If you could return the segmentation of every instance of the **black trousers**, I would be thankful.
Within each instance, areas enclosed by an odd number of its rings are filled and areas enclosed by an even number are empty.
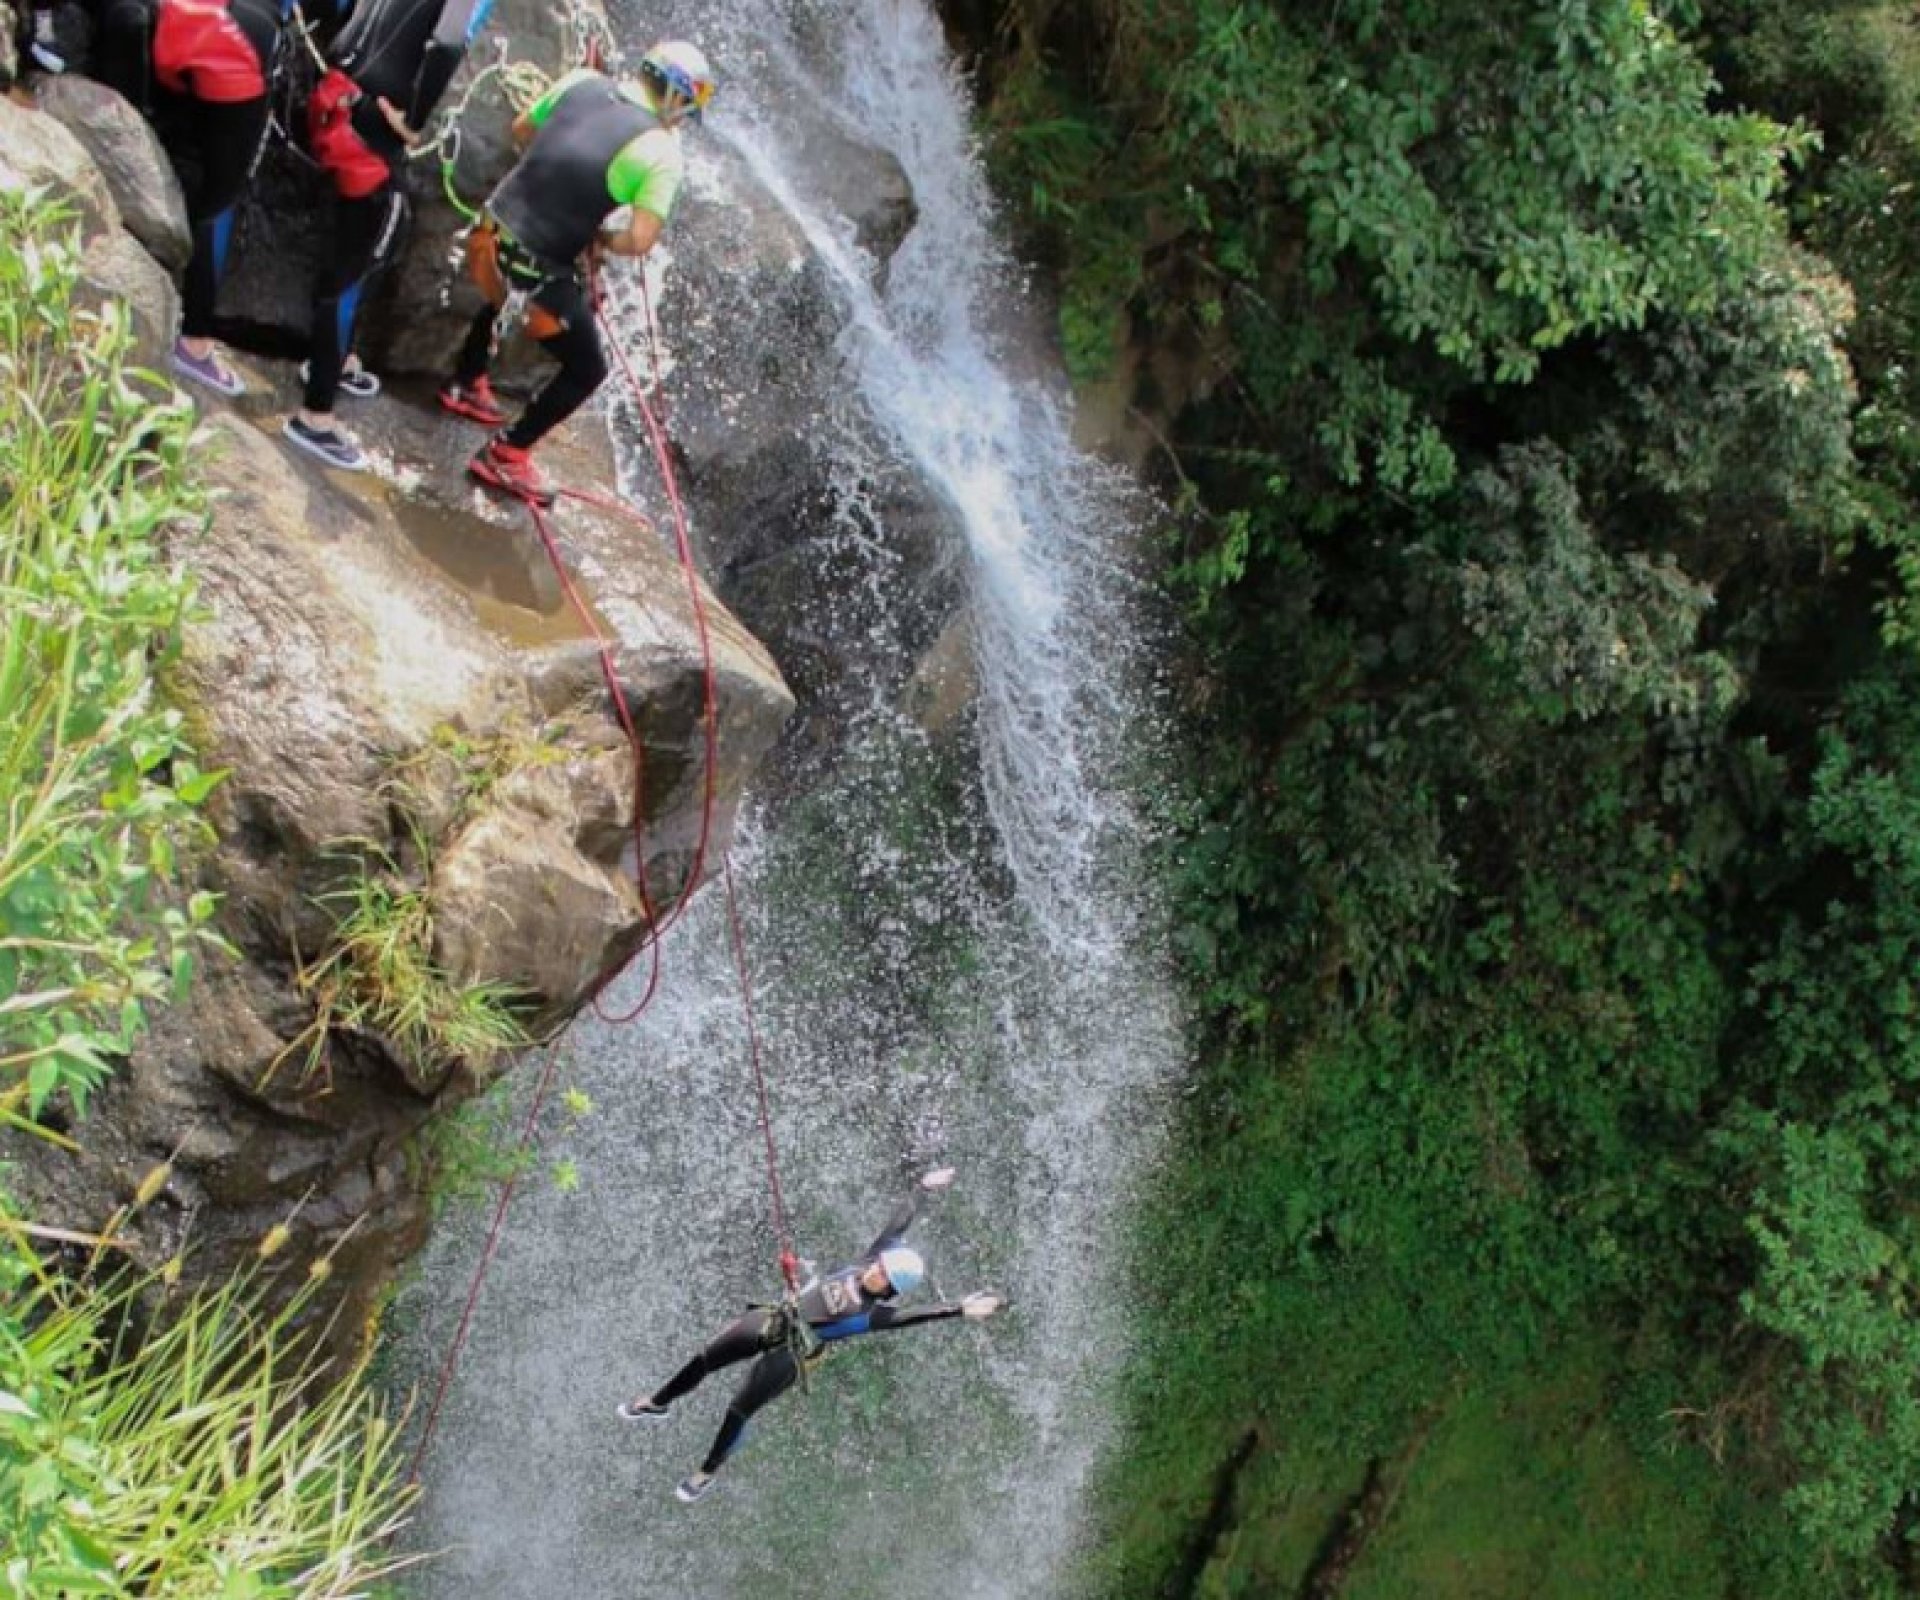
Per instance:
[[[529,289],[530,305],[559,322],[558,331],[536,340],[544,351],[560,364],[560,370],[534,397],[520,417],[502,434],[506,444],[528,450],[578,410],[602,384],[610,371],[595,318],[584,289],[575,276],[550,276]],[[471,324],[456,367],[456,382],[467,385],[487,372],[494,347],[498,314],[492,306],[483,306]]]
[[[795,1352],[784,1342],[767,1349],[779,1312],[756,1308],[729,1325],[651,1397],[657,1404],[668,1405],[694,1390],[705,1377],[728,1366],[754,1359],[745,1380],[732,1399],[701,1471],[715,1473],[738,1447],[751,1417],[795,1384],[801,1371]]]
[[[188,337],[212,336],[214,305],[225,269],[238,204],[252,178],[268,132],[269,102],[265,95],[241,102],[212,102],[162,92],[159,124],[168,152],[182,178],[193,237],[193,254],[185,277],[181,332]]]
[[[352,345],[357,316],[369,287],[394,256],[406,214],[406,200],[391,175],[387,184],[360,199],[335,198],[330,248],[315,289],[307,381],[302,404],[317,414],[331,411],[336,398],[340,376]]]

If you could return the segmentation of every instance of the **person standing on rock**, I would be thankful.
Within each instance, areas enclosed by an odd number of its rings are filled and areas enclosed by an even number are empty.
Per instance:
[[[923,1282],[926,1267],[919,1253],[901,1243],[924,1196],[951,1186],[954,1169],[944,1168],[926,1174],[858,1261],[811,1280],[785,1305],[753,1308],[725,1328],[659,1389],[619,1405],[616,1415],[628,1422],[663,1419],[673,1404],[715,1372],[750,1359],[754,1362],[729,1406],[715,1440],[700,1468],[677,1485],[676,1497],[687,1504],[699,1500],[713,1487],[719,1470],[742,1443],[750,1418],[793,1385],[807,1365],[830,1345],[852,1337],[958,1317],[979,1320],[995,1314],[1004,1305],[999,1295],[981,1290],[956,1301],[902,1309],[894,1302]]]
[[[117,27],[134,28],[151,19],[147,62],[159,102],[155,123],[182,180],[192,234],[192,255],[185,274],[181,328],[171,354],[173,370],[197,384],[230,398],[244,392],[244,384],[220,356],[212,336],[216,299],[225,270],[237,209],[258,165],[270,127],[269,90],[275,78],[282,27],[292,7],[291,0],[158,0],[149,8],[120,7],[111,14]]]
[[[269,88],[274,80],[282,26],[292,7],[290,0],[109,0],[101,15],[103,78],[145,112],[150,112],[182,182],[192,231],[192,254],[185,276],[181,329],[170,358],[175,372],[229,398],[244,392],[244,384],[218,355],[212,336],[214,311],[238,205],[254,174],[269,131]]]
[[[406,150],[416,144],[492,8],[493,0],[362,0],[327,52],[328,69],[309,100],[309,148],[336,190],[328,252],[316,287],[302,407],[284,423],[284,435],[298,448],[337,469],[363,470],[368,463],[356,442],[336,421],[332,410],[338,393],[368,399],[380,392],[379,380],[352,355],[355,321],[368,285],[390,261],[405,220],[406,202],[400,178]]]
[[[702,115],[716,86],[704,53],[689,43],[665,40],[646,52],[637,82],[620,82],[586,68],[564,77],[513,123],[514,144],[525,153],[487,200],[468,242],[468,268],[488,301],[471,324],[452,379],[439,392],[447,411],[498,429],[507,420],[487,382],[499,315],[512,299],[525,299],[527,331],[561,367],[511,425],[494,434],[469,462],[469,473],[484,484],[547,505],[555,496],[530,456],[535,445],[590,398],[607,376],[607,362],[578,263],[598,251],[639,258],[654,248],[678,195],[685,173],[679,126]]]

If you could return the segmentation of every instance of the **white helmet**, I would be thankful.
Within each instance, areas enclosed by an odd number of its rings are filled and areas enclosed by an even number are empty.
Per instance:
[[[685,41],[666,40],[656,43],[642,59],[641,75],[659,95],[677,94],[689,105],[688,115],[697,120],[713,99],[717,82],[707,58],[697,46]]]
[[[925,1274],[925,1262],[918,1252],[906,1246],[897,1246],[880,1251],[878,1259],[889,1281],[891,1293],[897,1295],[909,1293],[923,1281]]]

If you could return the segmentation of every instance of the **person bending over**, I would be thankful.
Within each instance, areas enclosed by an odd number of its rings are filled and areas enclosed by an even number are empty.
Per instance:
[[[1001,1309],[1002,1299],[983,1290],[956,1301],[902,1309],[894,1302],[923,1282],[926,1267],[920,1255],[901,1241],[924,1196],[950,1186],[954,1170],[945,1167],[925,1175],[859,1260],[812,1279],[799,1291],[794,1306],[754,1307],[719,1333],[659,1389],[621,1404],[617,1415],[629,1423],[666,1417],[672,1405],[714,1373],[747,1360],[754,1362],[734,1396],[703,1464],[676,1487],[676,1498],[691,1504],[710,1491],[722,1466],[741,1445],[750,1418],[797,1382],[808,1350],[827,1347],[849,1338],[959,1317],[982,1320]]]
[[[309,146],[336,191],[328,253],[315,289],[310,346],[301,409],[284,423],[284,434],[293,445],[334,467],[362,471],[367,463],[355,440],[337,423],[332,410],[338,393],[368,399],[379,392],[379,380],[351,354],[356,320],[368,285],[391,260],[407,214],[403,180],[405,151],[417,142],[492,8],[493,0],[361,0],[327,52],[328,69],[308,101]]]
[[[665,40],[646,52],[637,82],[619,82],[587,68],[564,77],[513,123],[513,138],[524,155],[489,198],[468,241],[469,268],[488,301],[472,322],[453,377],[439,394],[443,408],[491,427],[505,420],[486,385],[500,311],[514,294],[525,296],[527,331],[561,367],[512,424],[494,435],[469,462],[469,473],[489,486],[547,505],[554,497],[530,451],[596,391],[609,370],[578,262],[592,251],[640,257],[656,244],[683,182],[684,159],[679,136],[682,122],[699,117],[714,93],[714,79],[704,55],[691,44]],[[622,207],[625,221],[609,223]]]

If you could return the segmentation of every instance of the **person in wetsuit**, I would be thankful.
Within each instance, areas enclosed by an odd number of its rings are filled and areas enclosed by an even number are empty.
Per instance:
[[[902,1309],[894,1302],[924,1281],[925,1265],[919,1254],[902,1242],[924,1196],[950,1186],[954,1170],[945,1167],[924,1176],[859,1260],[808,1282],[798,1293],[794,1312],[805,1326],[804,1341],[826,1347],[848,1338],[959,1317],[980,1319],[993,1315],[1004,1304],[999,1296],[982,1290],[957,1301]],[[801,1343],[788,1324],[786,1306],[754,1307],[723,1330],[659,1389],[621,1404],[618,1416],[628,1422],[665,1418],[674,1402],[693,1391],[708,1375],[749,1359],[754,1362],[731,1402],[703,1465],[677,1486],[676,1497],[690,1504],[710,1491],[722,1466],[739,1447],[752,1416],[795,1384],[802,1370]]]
[[[225,268],[237,208],[257,166],[269,129],[269,89],[274,78],[283,23],[293,0],[111,0],[102,12],[101,76],[140,109],[150,114],[182,180],[192,235],[192,256],[186,271],[180,332],[170,357],[176,373],[227,397],[241,394],[245,386],[218,354],[212,337],[215,302]]]
[[[607,362],[578,262],[593,251],[640,257],[655,245],[676,200],[685,173],[679,125],[700,115],[713,96],[714,80],[704,55],[693,45],[667,40],[647,51],[636,83],[621,83],[588,68],[569,73],[514,122],[513,136],[524,155],[487,201],[468,242],[469,267],[487,300],[468,331],[452,380],[440,391],[443,408],[494,428],[506,420],[486,385],[500,311],[515,293],[526,296],[528,332],[561,367],[511,426],[494,435],[469,463],[469,472],[483,483],[546,504],[554,497],[529,452],[592,395],[607,376]],[[608,226],[609,217],[624,206],[627,220]]]
[[[493,0],[360,0],[327,51],[327,70],[308,101],[309,148],[333,185],[336,195],[327,256],[315,289],[311,341],[301,408],[282,429],[295,446],[334,467],[361,471],[367,464],[357,444],[336,422],[332,411],[339,392],[365,399],[379,393],[379,381],[351,355],[357,313],[370,282],[391,260],[405,220],[406,204],[401,177],[406,150],[417,142],[492,8]]]

